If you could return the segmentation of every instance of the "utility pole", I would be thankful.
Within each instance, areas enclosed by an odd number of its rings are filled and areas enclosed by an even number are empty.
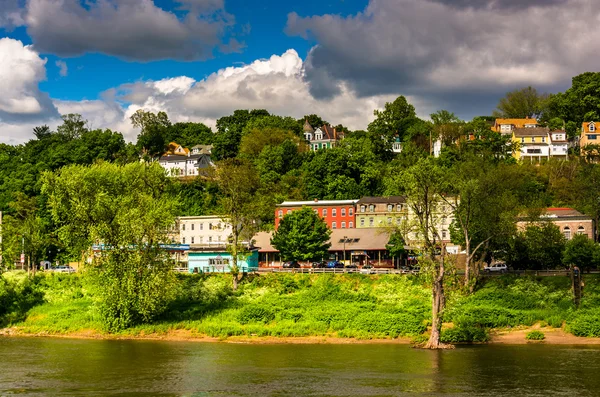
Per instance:
[[[344,259],[344,266],[346,266],[346,249],[345,247],[347,239],[347,236],[343,236],[343,243]]]

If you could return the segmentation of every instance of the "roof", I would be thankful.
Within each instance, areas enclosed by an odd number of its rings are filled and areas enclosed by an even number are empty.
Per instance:
[[[356,204],[359,200],[318,200],[316,199],[312,201],[284,201],[276,207],[298,207],[307,206],[311,207],[316,206],[324,206],[347,205],[352,205]]]
[[[390,236],[389,231],[382,228],[359,228],[355,229],[333,229],[330,238],[331,246],[328,251],[343,251],[344,249],[349,252],[354,251],[379,250],[385,250]],[[270,241],[273,232],[260,232],[253,237],[254,242],[254,246],[258,248],[260,252],[278,252],[276,248],[271,245]],[[346,243],[344,247],[344,239]]]
[[[538,136],[546,136],[550,133],[549,128],[545,127],[536,127],[530,128],[532,127],[528,128],[515,128],[513,131],[515,137]]]
[[[496,125],[513,125],[517,128],[520,128],[528,124],[538,124],[537,120],[532,118],[515,119],[515,118],[504,119],[500,118],[501,119],[496,119],[495,124]]]
[[[194,220],[200,220],[217,219],[217,220],[226,222],[226,220],[223,220],[227,217],[224,215],[205,215],[201,216],[180,216],[176,218],[179,220],[191,221]]]
[[[303,131],[306,133],[310,133],[314,132],[314,129],[310,124],[306,118],[303,127]]]
[[[211,145],[196,145],[190,149],[193,151],[196,150],[200,151],[200,154],[211,154],[211,153],[213,146]]]
[[[542,217],[553,218],[561,218],[582,217],[586,217],[585,215],[576,210],[572,208],[562,207],[564,208],[550,208],[546,209],[545,214],[542,215]]]
[[[188,160],[189,156],[179,155],[167,154],[160,157],[160,161],[184,161]]]
[[[599,133],[598,130],[599,126],[600,128],[599,122],[590,121],[588,122],[583,122],[582,125],[582,129],[583,133],[592,133],[594,134]],[[589,129],[589,125],[593,123],[595,126],[595,131],[590,131]]]
[[[406,197],[402,196],[391,196],[387,197],[365,197],[361,198],[358,202],[358,204],[374,204],[379,203],[388,204],[405,203],[406,201]]]

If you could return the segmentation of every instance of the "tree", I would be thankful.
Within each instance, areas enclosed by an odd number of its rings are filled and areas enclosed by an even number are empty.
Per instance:
[[[563,262],[566,267],[576,266],[583,270],[593,269],[598,267],[598,261],[600,254],[600,247],[585,235],[580,235],[578,234],[566,243],[563,256]]]
[[[438,233],[438,227],[441,220],[439,207],[443,201],[442,197],[446,189],[446,174],[435,162],[433,158],[429,157],[420,160],[409,168],[401,172],[389,182],[387,194],[394,195],[405,193],[410,211],[415,215],[411,230],[422,249],[424,260],[424,265],[429,268],[433,278],[432,289],[432,328],[429,340],[423,347],[433,349],[445,347],[440,341],[442,322],[445,305],[444,280],[445,272],[445,248],[441,243],[441,239]]]
[[[166,113],[162,112],[154,113],[138,109],[130,118],[133,126],[141,129],[140,133],[137,138],[137,147],[144,154],[152,158],[156,158],[164,153],[167,145],[168,132],[167,131],[171,124]]]
[[[67,140],[79,138],[86,130],[87,120],[84,120],[80,114],[69,114],[65,115],[62,115],[63,124],[57,127],[57,133],[63,135]]]
[[[543,221],[542,222],[532,223],[527,226],[525,230],[520,232],[513,241],[512,244],[508,262],[514,266],[532,269],[553,269],[561,267],[563,262],[563,252],[565,248],[565,238],[558,227],[551,222]]]
[[[301,129],[304,125],[305,121],[309,121],[307,122],[314,128],[320,127],[324,125],[329,123],[316,114],[309,114],[311,115],[306,115],[302,118],[297,120],[297,123],[300,125]]]
[[[51,132],[49,126],[45,125],[41,126],[38,126],[33,128],[34,133],[35,137],[39,140],[43,140],[45,138],[51,135]]]
[[[438,140],[438,139],[442,141],[444,145],[449,145],[459,139],[462,133],[463,122],[453,113],[446,110],[440,110],[430,115],[433,122],[433,132],[432,141]]]
[[[257,206],[258,202],[256,194],[260,186],[259,178],[251,163],[240,159],[227,159],[216,164],[215,179],[221,194],[219,201],[225,221],[232,224],[232,233],[228,243],[227,248],[231,255],[233,263],[229,268],[233,278],[233,289],[236,290],[238,286],[238,278],[240,271],[237,261],[247,255],[251,240],[258,228],[258,211]]]
[[[328,241],[331,233],[326,224],[310,207],[305,207],[301,209],[285,215],[281,220],[279,227],[271,239],[271,244],[278,249],[284,260],[295,261],[301,261],[321,259],[327,256],[328,250],[331,245]]]
[[[547,94],[539,94],[535,88],[528,86],[528,87],[517,89],[506,94],[505,97],[501,98],[497,106],[496,116],[506,118],[538,118],[543,114],[548,96]]]
[[[387,244],[386,243],[386,248],[389,252],[392,257],[400,259],[406,254],[405,244],[406,245],[405,239],[402,232],[397,231],[393,231],[390,235],[390,237]]]
[[[235,110],[232,115],[219,118],[216,123],[217,132],[214,138],[214,145],[212,153],[217,160],[221,160],[236,157],[238,153],[243,131],[249,121],[253,119],[270,115],[265,109],[256,109],[251,111],[245,110]]]
[[[391,143],[397,135],[403,142],[406,131],[416,116],[414,105],[409,104],[404,96],[400,96],[392,102],[385,103],[384,110],[374,110],[375,120],[368,125],[368,130],[375,133],[384,138]]]
[[[150,321],[163,312],[173,296],[173,286],[172,261],[160,245],[169,242],[167,232],[174,224],[177,201],[165,192],[169,183],[162,168],[157,164],[134,163],[123,166],[101,162],[91,166],[68,166],[54,173],[46,172],[42,178],[42,192],[48,196],[52,216],[58,227],[59,238],[67,246],[82,253],[88,252],[92,244],[101,244],[102,248],[98,256],[93,256],[89,269],[98,288],[100,313],[105,327],[111,331],[117,331],[138,323]]]

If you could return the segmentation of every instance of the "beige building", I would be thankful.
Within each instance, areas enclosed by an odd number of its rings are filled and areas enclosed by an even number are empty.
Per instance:
[[[593,219],[571,208],[549,208],[540,216],[540,221],[549,221],[558,226],[561,232],[568,241],[576,235],[584,235],[593,240],[595,231]],[[522,230],[531,222],[523,219],[517,222],[517,227]]]
[[[232,230],[231,225],[224,221],[222,217],[215,215],[207,216],[187,216],[178,218],[179,243],[189,245],[191,249],[199,247],[225,247]]]

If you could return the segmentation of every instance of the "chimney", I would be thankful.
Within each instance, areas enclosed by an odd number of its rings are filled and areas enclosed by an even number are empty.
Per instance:
[[[334,140],[337,140],[337,132],[335,126],[333,129]]]

